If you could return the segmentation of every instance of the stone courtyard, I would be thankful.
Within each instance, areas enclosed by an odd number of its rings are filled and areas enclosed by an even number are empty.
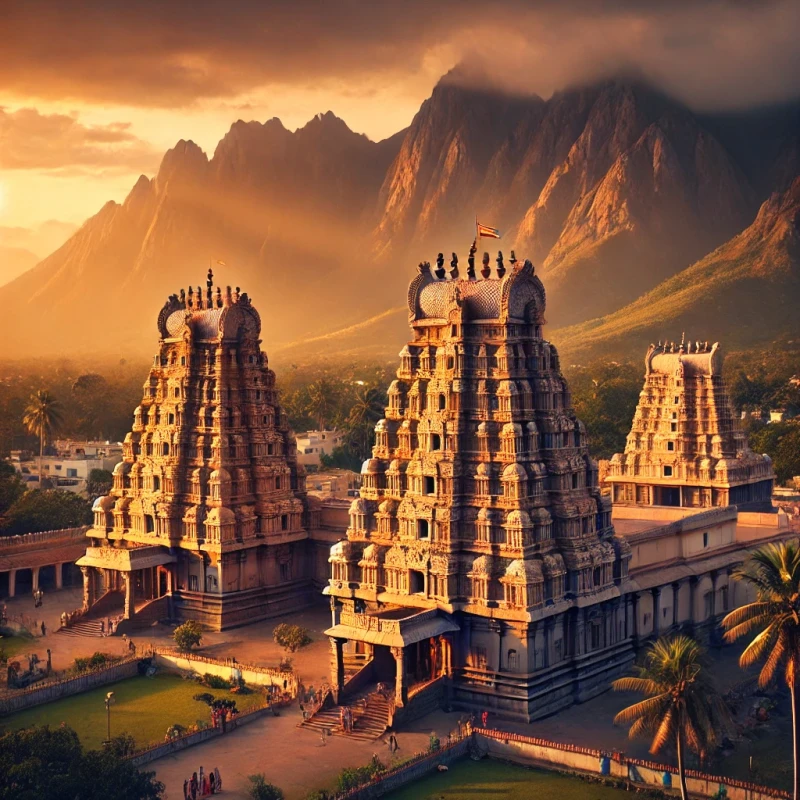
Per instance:
[[[221,738],[195,746],[147,765],[166,786],[165,800],[181,800],[183,779],[201,767],[219,767],[224,780],[226,797],[246,798],[247,775],[262,772],[285,792],[287,800],[298,800],[314,789],[330,787],[342,768],[364,765],[376,753],[387,764],[390,760],[386,741],[363,742],[333,735],[326,737],[324,746],[318,733],[297,727],[301,717],[298,707],[293,705],[276,717],[269,715]],[[272,631],[278,623],[290,621],[309,629],[313,642],[293,655],[294,666],[303,685],[318,687],[329,679],[330,644],[322,632],[330,626],[330,610],[323,605],[301,612],[227,631],[205,633],[200,653],[217,658],[234,657],[242,663],[275,667],[284,653],[272,640]],[[122,654],[126,646],[121,636],[103,637],[77,636],[57,632],[61,612],[78,606],[83,598],[80,588],[45,593],[43,607],[34,609],[31,597],[17,597],[6,602],[9,616],[24,614],[39,621],[44,620],[49,632],[46,637],[36,636],[30,650],[44,657],[46,647],[51,649],[54,670],[65,670],[78,657],[85,657],[97,651]],[[427,748],[431,730],[443,737],[457,726],[459,714],[436,712],[410,725],[398,734],[398,757],[403,758]],[[172,643],[172,627],[159,624],[132,638],[138,647],[150,644],[165,646]]]

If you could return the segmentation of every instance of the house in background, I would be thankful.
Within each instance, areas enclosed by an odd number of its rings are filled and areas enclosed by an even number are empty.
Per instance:
[[[297,454],[298,463],[304,466],[319,467],[321,463],[320,455],[324,454],[330,456],[335,448],[343,445],[345,436],[344,431],[332,430],[320,430],[296,434]]]

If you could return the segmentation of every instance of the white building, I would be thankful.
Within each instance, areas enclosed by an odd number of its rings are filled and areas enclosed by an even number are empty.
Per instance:
[[[298,463],[307,466],[320,466],[320,456],[324,454],[330,456],[335,448],[343,445],[345,436],[344,432],[336,430],[324,430],[320,431],[309,431],[295,435],[298,454]]]
[[[41,470],[43,477],[47,478],[53,487],[76,492],[85,491],[90,472],[94,469],[100,469],[112,472],[117,463],[122,462],[122,445],[118,443],[102,442],[79,442],[67,440],[58,440],[53,443],[58,455],[44,455],[41,460]],[[39,472],[39,457],[24,451],[11,451],[11,463],[30,488],[38,488]]]

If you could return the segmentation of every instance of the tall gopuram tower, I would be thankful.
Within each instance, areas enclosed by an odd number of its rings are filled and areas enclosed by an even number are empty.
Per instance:
[[[396,711],[403,719],[423,713],[446,694],[448,704],[463,708],[489,709],[520,721],[538,718],[603,690],[633,659],[630,610],[624,598],[629,552],[626,542],[614,537],[608,500],[599,493],[596,463],[589,457],[584,426],[576,419],[555,348],[542,338],[546,293],[530,262],[519,263],[513,256],[508,272],[500,255],[492,272],[486,255],[480,279],[471,264],[466,278],[459,276],[455,257],[448,279],[440,256],[435,274],[423,263],[407,292],[413,338],[401,352],[397,379],[391,383],[385,418],[377,423],[373,457],[363,464],[361,497],[352,503],[347,538],[331,548],[332,575],[327,590],[333,607],[332,677],[339,698],[347,696],[343,663],[359,657],[373,680],[392,684]]]
[[[650,345],[645,359],[645,381],[624,452],[613,456],[606,482],[611,485],[614,505],[660,506],[703,508],[734,505],[754,510],[770,509],[774,476],[769,456],[755,454],[749,449],[745,435],[737,426],[722,375],[722,357],[719,343],[681,342]]]
[[[310,603],[313,595],[308,565],[304,471],[297,465],[294,438],[276,399],[275,377],[260,346],[261,318],[246,294],[214,288],[210,269],[207,284],[170,297],[158,316],[159,347],[145,384],[141,405],[135,409],[133,427],[124,440],[124,460],[115,468],[112,491],[94,502],[94,526],[87,532],[93,542],[79,563],[84,572],[85,607],[112,616],[118,609],[130,623],[167,617],[197,619],[217,630],[274,615]]]

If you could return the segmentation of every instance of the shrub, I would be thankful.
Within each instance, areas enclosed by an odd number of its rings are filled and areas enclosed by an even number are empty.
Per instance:
[[[274,628],[273,637],[275,642],[289,652],[295,652],[299,649],[309,644],[312,640],[307,629],[300,626],[286,623],[281,623]]]
[[[284,793],[277,787],[267,782],[264,773],[248,776],[251,785],[248,789],[248,797],[252,800],[284,800]]]
[[[385,766],[376,755],[375,754],[367,765],[355,768],[346,768],[342,770],[337,778],[336,788],[337,792],[341,793],[353,790],[366,783],[385,771]]]
[[[206,672],[203,676],[202,683],[210,688],[230,690],[230,682],[226,679]]]
[[[173,637],[176,644],[181,651],[188,652],[195,646],[199,645],[202,639],[202,629],[199,622],[193,620],[189,620],[178,627],[174,630]]]
[[[107,655],[101,652],[96,652],[88,659],[88,665],[90,669],[98,668],[103,666],[110,661]]]
[[[213,704],[214,700],[214,696],[210,693],[206,693],[195,694],[192,698],[196,701],[202,702],[209,706]]]

